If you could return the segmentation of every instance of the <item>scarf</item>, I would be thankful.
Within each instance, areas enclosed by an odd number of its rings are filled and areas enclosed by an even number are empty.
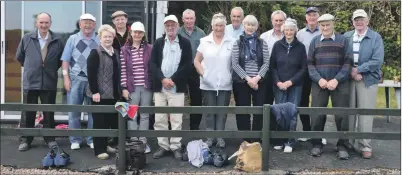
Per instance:
[[[244,32],[243,31],[244,40],[246,48],[245,51],[245,60],[256,60],[257,56],[256,55],[256,47],[257,35],[255,31],[252,35],[248,35]]]

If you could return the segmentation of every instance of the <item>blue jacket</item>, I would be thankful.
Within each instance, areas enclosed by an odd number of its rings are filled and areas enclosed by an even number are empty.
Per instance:
[[[359,54],[358,67],[357,65],[358,72],[362,74],[364,83],[366,87],[370,87],[371,85],[378,84],[381,77],[380,74],[380,69],[383,63],[384,57],[384,46],[382,38],[378,33],[369,28],[367,32],[360,44]],[[344,33],[344,35],[348,40],[350,47],[353,48],[353,35],[355,30]]]
[[[298,110],[295,104],[288,102],[284,103],[272,105],[271,106],[271,114],[275,116],[277,123],[280,127],[287,131],[294,131],[296,130],[297,122],[297,118]]]

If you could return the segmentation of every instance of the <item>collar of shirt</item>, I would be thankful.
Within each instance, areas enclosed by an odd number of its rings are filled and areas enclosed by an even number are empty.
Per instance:
[[[243,26],[244,25],[240,24],[239,28],[235,29],[231,23],[230,26],[231,27],[233,31],[243,30]]]
[[[366,36],[366,34],[368,30],[368,28],[366,28],[364,33],[361,35],[359,35],[357,30],[355,28],[355,31],[353,35],[354,36],[362,37]]]
[[[101,45],[101,46],[111,57],[114,53],[114,49],[113,48],[110,50],[107,49]]]
[[[176,37],[174,41],[174,42],[179,43],[179,40],[177,34]],[[165,41],[168,42],[169,42],[169,39],[167,35],[165,37]]]
[[[90,39],[94,41],[96,41],[96,36],[95,32],[92,32]],[[83,34],[81,30],[78,34],[80,36],[81,40],[86,39],[87,39]]]
[[[206,38],[205,36],[205,41],[212,43],[216,43],[215,42],[213,38],[213,32],[211,32]],[[221,44],[225,42],[230,41],[233,39],[227,35],[224,35],[223,39]]]
[[[269,30],[271,31],[271,35],[276,39],[276,35],[277,36],[274,31],[274,29]],[[281,31],[280,39],[284,37],[284,35]]]
[[[319,26],[316,26],[316,27],[313,31],[311,30],[310,29],[307,25],[306,27],[306,31],[307,31],[311,33],[315,33],[313,32],[319,31]]]
[[[41,37],[40,33],[38,29],[38,39],[41,39],[46,41],[48,39],[49,35],[50,32],[48,31],[45,37],[46,38],[42,38],[42,35]]]
[[[333,32],[332,36],[330,37],[334,42],[335,40],[335,33]],[[325,38],[321,33],[321,36],[320,41],[324,40]]]

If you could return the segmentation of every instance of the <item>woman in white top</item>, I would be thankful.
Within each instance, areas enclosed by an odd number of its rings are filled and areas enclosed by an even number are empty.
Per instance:
[[[234,40],[229,36],[225,36],[226,17],[223,14],[219,13],[213,16],[211,24],[213,31],[207,36],[201,39],[194,62],[194,65],[197,71],[200,75],[200,88],[203,92],[205,102],[205,106],[229,106],[232,87],[231,62],[231,53]],[[224,114],[208,114],[206,117],[206,130],[224,130],[227,116]],[[225,147],[225,141],[221,138],[216,138],[216,146],[221,148]],[[214,139],[209,137],[206,142],[210,148],[214,144]]]

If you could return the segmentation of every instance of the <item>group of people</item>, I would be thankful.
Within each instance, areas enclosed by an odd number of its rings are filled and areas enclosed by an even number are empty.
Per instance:
[[[190,106],[229,106],[232,91],[236,106],[261,106],[265,104],[277,104],[289,102],[301,107],[310,107],[310,92],[312,97],[311,107],[327,107],[330,96],[333,107],[375,108],[377,91],[384,54],[383,42],[380,35],[368,27],[369,17],[362,8],[353,12],[352,21],[355,29],[342,35],[334,31],[335,19],[331,14],[324,14],[320,16],[318,7],[309,7],[306,11],[306,27],[299,30],[296,20],[290,18],[281,10],[274,11],[271,16],[272,29],[260,35],[256,32],[260,24],[254,15],[245,16],[241,7],[234,7],[231,12],[231,25],[222,13],[214,14],[211,21],[212,32],[206,36],[204,31],[195,25],[196,19],[195,12],[190,9],[184,11],[182,17],[183,24],[180,28],[177,16],[167,15],[164,20],[165,34],[154,41],[152,45],[148,43],[144,26],[140,21],[127,26],[128,15],[122,11],[117,11],[112,15],[114,27],[107,25],[102,25],[95,34],[96,19],[90,14],[81,15],[79,23],[80,32],[72,34],[65,45],[50,29],[52,17],[46,13],[39,13],[36,20],[37,30],[23,36],[17,51],[17,59],[24,68],[23,82],[24,94],[24,103],[38,103],[38,96],[43,104],[55,104],[57,72],[61,65],[68,104],[83,104],[84,100],[90,105],[112,105],[123,99],[131,104],[144,106],[184,106],[186,91],[190,95]],[[351,131],[372,132],[373,116],[355,116],[351,117],[340,115],[335,117],[337,131]],[[337,143],[338,159],[349,159],[349,148],[353,148],[365,158],[372,158],[372,148],[369,139],[359,139],[353,140],[339,139]],[[153,154],[153,158],[161,158],[171,150],[175,158],[182,159],[181,137],[157,137],[159,147]],[[86,142],[100,159],[107,159],[110,152],[115,152],[116,138],[109,140],[105,137],[87,137]],[[103,113],[88,113],[88,128],[101,129],[117,129],[117,114]],[[169,130],[169,124],[172,130],[182,130],[183,114],[168,114],[156,113],[155,117],[154,130]],[[238,130],[262,131],[262,115],[237,114],[236,118]],[[300,115],[303,131],[324,131],[326,115]],[[226,114],[206,114],[205,119],[205,130],[225,130]],[[127,127],[131,130],[148,130],[150,114],[141,113],[138,120],[128,120]],[[326,142],[325,138],[312,138],[311,156],[320,156]],[[291,153],[296,143],[286,143],[281,139],[273,139],[272,143],[275,149]],[[33,127],[36,112],[23,112],[20,127]],[[74,129],[80,128],[80,112],[69,112],[69,128]],[[201,114],[190,114],[190,130],[200,130]],[[226,144],[224,138],[205,138],[206,145],[224,148]],[[54,112],[44,112],[44,127],[54,128]],[[23,151],[28,150],[33,138],[21,136],[19,150]],[[70,137],[71,149],[79,149],[83,142],[81,137]],[[142,141],[146,146],[146,153],[152,152],[145,137],[129,139]],[[50,147],[58,146],[53,137],[44,137]],[[271,130],[279,130],[275,117],[271,115]],[[261,139],[244,139],[249,142],[261,142]],[[309,138],[299,138],[300,142]]]

